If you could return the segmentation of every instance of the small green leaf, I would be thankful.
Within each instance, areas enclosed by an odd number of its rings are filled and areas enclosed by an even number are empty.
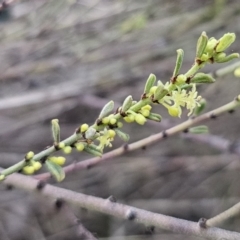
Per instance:
[[[85,145],[84,150],[86,152],[93,155],[98,157],[102,157],[102,151],[98,148],[99,147],[93,144],[88,144],[90,145]]]
[[[119,138],[123,139],[122,140],[127,142],[127,140],[128,142],[130,138],[129,135],[118,129],[114,129]]]
[[[177,57],[175,67],[172,78],[174,78],[178,75],[182,65],[184,55],[184,51],[182,49],[178,49],[177,52]]]
[[[197,116],[202,113],[206,106],[206,100],[205,99],[201,99],[199,102],[200,105],[195,108],[194,111],[194,115]]]
[[[195,134],[205,134],[209,132],[208,127],[204,125],[200,125],[200,126],[193,127],[189,129],[189,132]]]
[[[48,170],[51,174],[56,180],[56,181],[61,182],[65,177],[65,173],[62,167],[55,163],[51,161],[47,160],[45,163]]]
[[[191,80],[190,82],[193,83],[214,83],[215,81],[215,79],[209,74],[201,73],[197,73]]]
[[[131,95],[129,96],[124,100],[121,110],[122,113],[125,113],[132,105],[133,99]]]
[[[145,86],[144,93],[147,94],[149,93],[151,88],[153,87],[156,81],[156,76],[154,74],[150,74],[146,82]]]
[[[222,52],[224,51],[235,41],[236,37],[235,33],[226,33],[228,34],[224,34],[222,38],[219,39],[216,49],[216,52]]]
[[[114,107],[114,102],[112,101],[108,102],[102,109],[102,110],[99,115],[99,119],[101,119],[105,117],[111,113],[113,111]]]
[[[206,32],[202,32],[201,36],[199,38],[197,43],[196,56],[197,58],[201,58],[201,57],[203,54],[206,48],[208,42],[208,38],[206,34]]]
[[[57,119],[52,119],[51,123],[52,125],[52,132],[54,143],[59,143],[60,141],[60,131],[59,120]]]
[[[149,117],[148,115],[147,118],[148,119],[149,119],[153,121],[160,122],[161,122],[162,117],[160,117],[162,116],[156,113],[150,113]]]
[[[239,58],[239,54],[237,53],[233,53],[227,56],[221,57],[215,60],[215,62],[220,63],[228,62],[236,58]]]

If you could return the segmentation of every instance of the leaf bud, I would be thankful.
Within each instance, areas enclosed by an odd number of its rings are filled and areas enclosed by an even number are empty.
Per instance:
[[[168,109],[168,112],[170,116],[175,117],[180,117],[181,113],[180,109],[174,106],[170,106]]]
[[[146,82],[144,90],[144,93],[147,94],[149,93],[151,89],[154,85],[156,81],[156,76],[154,74],[150,74]]]
[[[92,127],[89,127],[87,131],[85,133],[85,137],[86,139],[90,139],[94,137],[96,133],[96,129]]]
[[[184,51],[182,49],[178,49],[177,52],[177,57],[174,71],[173,72],[172,78],[174,78],[178,75],[182,65],[184,55]]]
[[[101,112],[100,113],[98,118],[101,119],[105,117],[111,113],[109,112],[112,112],[114,108],[114,103],[115,102],[111,101],[109,102],[103,107]]]
[[[52,125],[52,132],[54,143],[59,143],[60,141],[60,131],[59,120],[57,119],[52,119],[51,123]]]
[[[199,38],[197,43],[196,56],[197,58],[201,58],[201,57],[203,54],[206,48],[208,42],[208,38],[206,34],[206,32],[202,32],[201,36]]]
[[[236,37],[235,33],[227,33],[225,34],[224,34],[222,38],[219,39],[216,49],[216,52],[222,52],[224,51],[235,41]]]
[[[142,114],[136,114],[135,116],[135,120],[138,124],[143,125],[144,125],[147,120]]]

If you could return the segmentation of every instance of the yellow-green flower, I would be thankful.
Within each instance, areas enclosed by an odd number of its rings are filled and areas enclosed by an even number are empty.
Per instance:
[[[97,139],[99,142],[98,148],[101,150],[103,150],[105,146],[112,147],[111,141],[112,142],[114,140],[114,136],[113,132],[116,133],[112,130],[107,130],[107,128],[104,129],[104,130],[100,132],[100,136]]]
[[[196,84],[193,84],[192,89],[189,93],[188,91],[188,96],[186,100],[186,108],[191,111],[188,114],[189,117],[193,112],[196,107],[196,106],[200,106],[200,103],[199,102],[201,98],[201,96],[198,96],[198,92],[196,90]]]

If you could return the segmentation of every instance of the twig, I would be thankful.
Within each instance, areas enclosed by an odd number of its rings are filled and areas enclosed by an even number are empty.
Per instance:
[[[94,237],[92,233],[87,230],[75,215],[72,210],[67,204],[67,203],[62,200],[63,199],[58,199],[55,203],[56,206],[60,211],[68,220],[71,225],[77,227],[77,236],[80,238],[78,239],[95,240],[98,239]]]
[[[223,238],[230,240],[236,240],[240,239],[240,233],[227,231],[222,229],[216,228],[202,228],[198,223],[190,221],[180,219],[160,214],[153,213],[148,211],[114,202],[109,199],[104,199],[75,192],[70,190],[64,189],[54,186],[48,184],[39,188],[40,184],[38,180],[18,174],[13,174],[4,181],[5,184],[12,185],[17,188],[29,191],[36,191],[36,190],[44,196],[48,196],[56,199],[60,198],[71,204],[91,210],[100,212],[109,215],[120,218],[129,220],[137,223],[141,223],[149,226],[153,226],[170,231],[187,235],[191,235],[205,238],[215,240]]]
[[[206,225],[210,227],[217,226],[223,223],[231,218],[236,217],[238,215],[240,215],[240,202],[239,202],[227,210],[221,213],[214,217],[207,220]]]
[[[208,119],[210,119],[239,106],[240,94],[235,100],[223,106],[211,111],[193,119],[190,119],[182,123],[167,130],[154,135],[148,137],[131,144],[125,145],[108,153],[104,154],[102,158],[96,157],[77,163],[74,163],[64,167],[65,173],[68,173],[76,170],[88,168],[106,160],[109,160],[117,156],[119,156],[126,152],[131,151],[150,145],[163,139],[167,137],[183,131],[184,130],[192,126]],[[50,173],[44,173],[35,176],[35,178],[45,180],[51,176]]]

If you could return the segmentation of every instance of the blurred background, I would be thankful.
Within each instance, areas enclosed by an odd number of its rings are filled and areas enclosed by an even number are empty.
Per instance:
[[[110,99],[120,104],[130,93],[136,99],[140,99],[148,74],[153,73],[164,82],[168,81],[172,74],[176,58],[176,50],[181,47],[186,52],[182,72],[190,68],[194,60],[196,42],[202,31],[206,31],[209,37],[213,36],[219,39],[225,32],[236,32],[237,40],[228,51],[240,52],[240,5],[238,0],[181,0],[177,1],[163,0],[21,0],[11,2],[7,8],[0,10],[0,161],[0,166],[6,168],[19,161],[30,150],[38,152],[52,143],[50,124],[51,118],[58,118],[61,124],[61,132],[62,138],[69,136],[82,122],[93,123],[102,107]],[[88,170],[84,170],[68,175],[62,183],[56,184],[52,179],[50,183],[79,192],[105,198],[113,195],[122,203],[188,220],[197,221],[202,217],[209,218],[240,201],[239,176],[240,165],[239,158],[240,109],[233,114],[228,114],[207,122],[211,135],[202,138],[180,134],[148,147],[105,162]],[[80,239],[75,226],[70,226],[64,214],[58,214],[53,208],[53,199],[43,199],[34,193],[29,193],[0,186],[0,240],[71,240]],[[81,209],[77,209],[72,206],[74,212],[86,228],[100,239],[110,240],[152,239],[175,240],[199,240],[200,238],[179,235],[155,229],[154,235],[151,228]],[[240,91],[240,80],[229,74],[223,78],[219,78],[215,84],[200,87],[200,94],[208,100],[207,111],[232,100]],[[188,119],[185,111],[181,119],[170,119],[164,108],[157,107],[155,111],[164,116],[164,122],[157,124],[148,123],[141,128],[134,124],[128,124],[124,128],[131,136],[130,143],[160,131]],[[67,157],[67,163],[88,159],[89,155],[74,153]],[[232,219],[223,226],[231,230],[240,231],[239,219]],[[216,64],[205,67],[204,72],[216,70],[228,64]],[[113,143],[113,149],[123,144],[120,140]]]

